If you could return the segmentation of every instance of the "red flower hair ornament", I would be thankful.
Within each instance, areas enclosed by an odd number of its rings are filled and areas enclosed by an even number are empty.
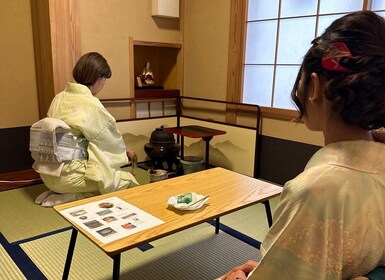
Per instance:
[[[346,73],[350,71],[349,69],[344,67],[340,65],[340,62],[341,58],[351,58],[352,56],[349,49],[348,48],[345,43],[341,42],[333,42],[329,47],[325,53],[322,58],[322,65],[325,70],[341,72]]]

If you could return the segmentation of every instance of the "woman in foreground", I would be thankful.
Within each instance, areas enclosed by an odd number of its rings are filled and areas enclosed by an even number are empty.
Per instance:
[[[285,184],[278,206],[274,215],[274,223],[261,245],[262,258],[260,262],[250,261],[233,269],[220,279],[264,279],[350,279],[361,275],[365,275],[374,269],[385,265],[385,145],[374,140],[370,131],[385,126],[385,20],[370,11],[352,13],[334,21],[321,36],[315,39],[305,57],[292,92],[292,98],[299,110],[300,118],[310,130],[323,132],[325,146],[310,159],[302,173]]]

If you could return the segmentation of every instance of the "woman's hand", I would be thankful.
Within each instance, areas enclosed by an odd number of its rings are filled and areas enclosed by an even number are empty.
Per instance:
[[[242,280],[246,279],[248,274],[257,267],[259,263],[255,261],[251,260],[249,260],[244,264],[236,267],[231,270],[220,279],[223,280],[230,280],[235,279]]]
[[[247,279],[247,275],[242,270],[238,270],[236,271],[230,272],[220,279],[224,280],[245,280]]]
[[[127,152],[127,156],[129,160],[132,164],[136,164],[138,161],[138,157],[135,151],[130,149],[127,149],[126,154]]]

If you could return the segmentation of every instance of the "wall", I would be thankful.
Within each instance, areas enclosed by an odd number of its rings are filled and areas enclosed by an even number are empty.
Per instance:
[[[230,11],[230,0],[196,0],[192,1],[185,1],[184,20],[184,95],[188,96],[224,100],[226,99],[227,76],[227,68],[229,37]]]
[[[113,98],[130,97],[131,88],[129,82],[131,74],[129,71],[129,36],[136,40],[173,43],[182,43],[182,36],[179,19],[169,19],[154,17],[151,16],[151,0],[111,0],[107,1],[103,0],[80,0],[80,26],[82,53],[93,51],[97,51],[103,54],[108,61],[112,69],[113,74],[103,90],[98,96],[100,98]]]
[[[232,0],[215,0],[210,1],[200,0],[186,1],[184,35],[184,51],[185,55],[184,64],[184,95],[188,96],[226,100],[227,87],[226,89],[229,36],[230,5]],[[298,124],[288,121],[271,118],[263,117],[262,122],[261,152],[260,169],[260,177],[272,181],[283,184],[301,172],[311,155],[323,145],[322,133],[309,131],[303,124]],[[208,118],[219,119],[224,117],[224,113],[212,111],[203,114]],[[244,124],[253,123],[254,118],[248,120],[249,116],[243,119]],[[202,117],[202,111],[198,109],[194,110],[196,115]],[[189,114],[194,115],[194,111]],[[215,113],[219,116],[214,117]],[[290,94],[290,88],[287,93]]]
[[[1,25],[0,34],[0,57],[2,64],[0,79],[0,132],[3,139],[0,150],[0,173],[15,171],[31,167],[31,160],[28,149],[29,137],[29,127],[39,119],[33,40],[30,0],[17,0],[7,1],[1,0],[0,21]],[[111,0],[107,1],[99,0],[78,0],[80,5],[80,28],[82,53],[97,51],[103,54],[108,60],[113,72],[113,76],[107,83],[99,98],[111,98],[130,97],[129,76],[129,37],[139,40],[143,40],[176,43],[181,43],[182,39],[179,19],[166,19],[151,17],[151,0]],[[15,136],[18,141],[14,141]]]
[[[143,40],[176,43],[182,43],[182,36],[179,19],[168,19],[151,17],[151,0],[112,0],[108,1],[98,0],[80,0],[80,28],[82,53],[93,51],[101,52],[108,60],[113,72],[113,76],[107,83],[104,90],[100,93],[99,98],[117,98],[130,96],[129,78],[131,74],[129,70],[129,37],[139,40]],[[11,1],[1,1],[0,18],[1,27],[0,34],[0,57],[2,64],[0,79],[0,128],[9,128],[30,125],[39,119],[36,82],[30,0],[13,0]]]
[[[38,119],[38,108],[35,75],[34,53],[33,48],[31,13],[29,0],[18,0],[6,1],[2,0],[0,12],[0,58],[1,64],[0,87],[0,128],[6,128],[19,127],[29,125]]]
[[[0,129],[0,137],[1,141],[0,148],[0,174],[3,173],[13,172],[14,171],[28,169],[32,167],[33,161],[30,155],[29,148],[29,125],[24,127],[5,128]]]
[[[131,96],[130,80],[129,39],[175,43],[183,43],[184,69],[184,95],[222,100],[226,99],[226,88],[229,34],[230,0],[199,0],[189,1],[181,0],[182,11],[180,19],[168,19],[151,17],[151,0],[80,0],[80,28],[82,53],[93,51],[101,52],[108,60],[112,68],[113,76],[106,84],[105,89],[100,93],[99,98],[118,98]],[[1,163],[9,169],[8,158],[3,153],[9,153],[9,157],[27,159],[23,164],[19,161],[14,170],[30,167],[30,158],[26,157],[28,133],[28,127],[38,119],[38,110],[34,63],[30,5],[29,0],[14,0],[12,1],[2,1],[2,8],[0,12],[1,33],[0,50],[2,65],[2,75],[0,75],[0,115],[0,128],[3,135],[7,135],[8,143],[16,143],[12,137],[24,138],[23,147],[9,147],[2,143],[1,156]],[[295,154],[302,158],[297,167],[300,171],[310,154],[301,151],[316,149],[322,145],[322,136],[318,133],[309,132],[303,125],[295,125],[286,121],[264,118],[262,124],[263,141],[261,149],[266,151],[264,157],[270,161],[261,164],[269,168],[268,173],[272,170],[276,177],[271,180],[282,180],[293,175],[294,171],[289,174],[279,175],[280,170],[273,166],[279,166],[283,169],[290,165],[291,153],[278,152],[275,140],[282,140],[286,149],[294,148]]]
[[[184,49],[185,57],[184,62],[185,66],[184,73],[184,92],[186,96],[189,96],[222,100],[226,99],[226,88],[229,34],[230,4],[231,0],[214,0],[210,1],[202,0],[196,0],[192,1],[186,1],[184,35]],[[296,124],[286,121],[264,118],[262,128],[262,132],[264,135],[316,145],[322,145],[322,136],[321,134],[308,131],[302,124]]]
[[[323,137],[321,132],[314,132],[307,129],[304,124],[273,119],[265,118],[262,121],[262,128],[263,134],[261,138],[261,150],[259,166],[260,166],[259,174],[261,178],[281,184],[293,178],[302,171],[310,158],[323,144]]]

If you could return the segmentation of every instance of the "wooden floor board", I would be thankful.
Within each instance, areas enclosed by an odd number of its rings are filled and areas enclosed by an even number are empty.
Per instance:
[[[3,191],[17,188],[22,187],[34,185],[43,183],[42,182],[42,181],[39,174],[33,169],[25,169],[27,170],[22,170],[8,173],[4,173],[0,174],[0,191]]]

